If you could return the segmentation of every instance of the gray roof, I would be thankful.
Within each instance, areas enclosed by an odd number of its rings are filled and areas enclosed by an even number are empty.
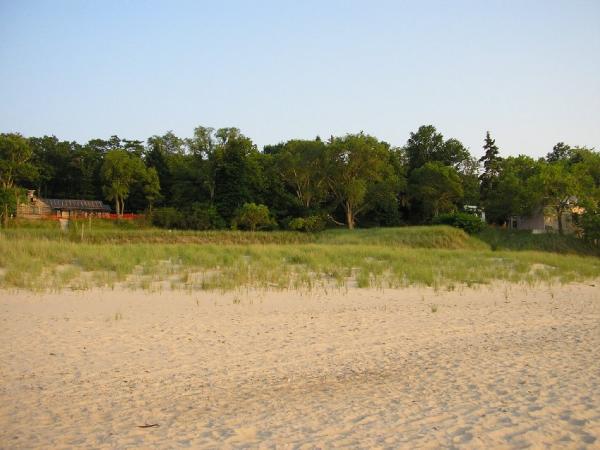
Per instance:
[[[45,198],[40,200],[47,204],[51,208],[57,210],[71,210],[94,211],[102,211],[109,212],[112,210],[109,206],[98,200],[88,200],[66,199],[47,199]]]

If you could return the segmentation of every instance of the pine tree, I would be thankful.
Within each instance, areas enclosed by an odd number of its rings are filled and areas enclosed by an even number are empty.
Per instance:
[[[485,151],[484,156],[478,161],[483,164],[483,173],[479,176],[480,184],[480,195],[481,201],[485,203],[490,193],[494,188],[495,182],[499,174],[501,157],[499,155],[499,150],[495,143],[495,140],[491,138],[489,130],[486,134],[485,142],[483,147]]]

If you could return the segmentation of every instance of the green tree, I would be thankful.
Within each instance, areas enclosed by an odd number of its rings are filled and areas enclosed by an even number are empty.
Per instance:
[[[215,182],[214,191],[215,205],[221,216],[228,221],[232,219],[235,211],[245,203],[250,203],[256,196],[262,182],[261,168],[259,164],[256,146],[236,128],[221,128],[215,133],[217,144],[214,157],[214,178]]]
[[[27,180],[35,178],[35,168],[30,162],[32,151],[28,141],[19,134],[12,133],[8,134],[0,134],[0,221],[5,227],[10,216],[16,213],[17,204],[22,195],[22,190],[15,185],[18,180]]]
[[[145,168],[140,159],[121,149],[107,151],[101,170],[104,194],[108,201],[115,201],[115,213],[120,216],[124,213],[124,204],[125,200],[129,195],[131,186],[137,177],[144,176]]]
[[[422,166],[428,162],[434,160],[434,155],[438,153],[444,144],[444,139],[442,134],[438,132],[433,125],[422,125],[415,133],[411,132],[410,136],[404,149],[408,160],[409,172]]]
[[[175,135],[173,131],[169,130],[164,135],[160,136],[155,135],[149,138],[148,141],[151,145],[156,144],[165,154],[181,154],[185,153],[185,140],[180,138]]]
[[[480,194],[479,171],[479,163],[476,158],[470,157],[461,164],[458,170],[464,192],[463,205],[472,205],[476,206],[480,205]]]
[[[588,211],[583,215],[582,220],[583,235],[585,239],[593,245],[600,246],[600,213]]]
[[[153,208],[156,201],[160,199],[161,197],[160,183],[159,179],[158,174],[155,168],[150,167],[143,170],[144,179],[143,182],[143,190],[146,200],[148,204],[148,210],[151,215]]]
[[[185,140],[187,146],[190,153],[206,159],[214,152],[216,145],[215,129],[208,127],[199,126],[194,129],[193,137]]]
[[[458,170],[462,166],[468,163],[471,158],[470,153],[460,141],[454,138],[450,138],[445,141],[443,145],[433,156],[433,160],[440,162],[445,165],[453,167]]]
[[[32,151],[27,139],[19,134],[13,133],[7,134],[0,134],[0,186],[5,190],[9,190],[13,188],[17,180],[21,178],[28,179],[35,177],[35,169],[30,162],[32,155]]]
[[[196,156],[188,154],[173,154],[168,156],[168,165],[170,176],[170,197],[169,204],[181,209],[186,207],[195,202],[204,201],[206,197],[204,189],[202,185],[202,179],[200,162]]]
[[[487,131],[484,143],[484,156],[479,161],[483,166],[483,171],[479,177],[480,185],[480,197],[484,205],[490,194],[495,188],[495,184],[499,174],[501,158],[499,155],[499,150],[491,136],[489,131]]]
[[[422,209],[424,219],[430,219],[436,217],[441,213],[451,212],[456,209],[456,203],[462,199],[464,193],[460,178],[456,170],[452,167],[446,166],[439,162],[429,162],[419,168],[414,170],[410,176],[409,191],[412,199],[420,204]]]
[[[283,145],[280,151],[277,152],[276,156],[280,173],[286,183],[293,191],[299,203],[308,211],[319,204],[324,198],[326,194],[326,178],[324,170],[325,144],[319,140],[290,140]]]
[[[276,155],[272,154],[259,153],[257,161],[260,166],[259,172],[260,176],[260,181],[255,188],[255,201],[263,203],[268,205],[271,212],[278,222],[290,217],[296,217],[306,215],[307,211],[299,205],[297,197],[289,187],[289,185],[282,175]]]
[[[546,163],[542,165],[542,169],[539,174],[537,180],[542,196],[544,206],[549,207],[553,209],[557,217],[559,234],[564,234],[563,213],[568,211],[577,204],[578,200],[577,196],[580,194],[580,183],[578,179],[571,170],[567,162],[560,160],[554,163]]]
[[[424,165],[428,162],[432,162],[436,161],[448,166],[457,167],[470,157],[468,150],[457,139],[451,139],[445,140],[442,134],[438,132],[433,125],[422,125],[415,133],[411,133],[404,150],[407,160],[409,172]]]
[[[271,227],[275,225],[267,206],[262,204],[249,203],[245,203],[242,207],[237,210],[231,226],[235,229],[239,227],[252,231],[256,231],[257,228],[264,227]]]
[[[157,172],[162,193],[162,197],[167,204],[178,203],[174,201],[173,185],[178,181],[172,171],[182,165],[186,166],[184,155],[185,151],[184,140],[176,136],[172,131],[169,131],[161,136],[155,135],[150,137],[147,141],[146,151],[144,156],[144,160],[147,166],[155,168]]]
[[[569,160],[572,155],[572,151],[571,147],[563,142],[558,142],[553,148],[551,152],[547,154],[546,159],[547,162],[552,163],[557,162],[563,160]]]
[[[590,212],[600,212],[600,153],[590,149],[584,148],[574,148],[570,161],[576,161],[569,166],[571,171],[579,183],[578,204]]]
[[[54,136],[44,136],[40,138],[33,137],[29,139],[29,144],[32,150],[32,163],[37,167],[37,189],[40,196],[60,198],[72,197],[71,193],[77,185],[78,174],[74,163],[74,151],[77,144],[59,140]]]
[[[9,218],[16,215],[18,204],[25,199],[24,189],[16,187],[5,189],[0,186],[0,222],[4,228],[7,226]]]
[[[203,190],[203,196],[207,196],[210,204],[214,204],[216,185],[216,172],[217,162],[216,151],[218,147],[214,128],[199,126],[194,129],[194,133],[192,138],[185,140],[191,155],[198,186]]]
[[[361,224],[365,226],[397,226],[402,223],[402,219],[400,207],[404,204],[407,187],[406,168],[403,166],[401,158],[402,154],[400,150],[396,148],[390,148],[388,160],[382,167],[383,174],[379,180],[369,184],[365,200],[367,207],[362,213]]]
[[[531,214],[542,202],[539,185],[536,180],[541,169],[541,163],[530,157],[522,155],[516,157],[510,157],[500,161],[498,167],[498,174],[494,182],[494,189],[487,194],[485,213],[489,222],[501,224],[506,223],[511,216]]]
[[[86,146],[96,152],[101,154],[105,154],[111,150],[122,149],[122,144],[121,140],[118,136],[114,135],[107,140],[103,139],[92,139],[87,142]]]
[[[129,153],[133,155],[138,158],[142,158],[144,154],[145,150],[144,146],[143,141],[137,140],[132,140],[123,139],[121,142],[121,147]]]
[[[101,197],[100,169],[102,164],[102,155],[96,152],[91,148],[87,146],[78,146],[75,149],[74,155],[72,161],[72,165],[76,174],[76,189],[79,196],[84,199],[95,199]]]
[[[366,210],[371,206],[367,193],[378,183],[382,182],[386,174],[391,174],[393,170],[390,165],[390,148],[387,143],[379,141],[371,136],[361,133],[353,135],[349,134],[343,137],[332,137],[327,148],[326,169],[326,178],[329,189],[339,205],[343,208],[345,215],[347,228],[351,229],[355,228],[357,216]]]

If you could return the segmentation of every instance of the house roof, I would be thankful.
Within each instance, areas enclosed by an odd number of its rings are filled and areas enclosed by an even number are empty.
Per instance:
[[[94,211],[104,211],[109,212],[112,210],[109,206],[98,200],[87,200],[65,199],[50,199],[44,198],[40,200],[47,204],[51,208],[57,210],[71,210]]]

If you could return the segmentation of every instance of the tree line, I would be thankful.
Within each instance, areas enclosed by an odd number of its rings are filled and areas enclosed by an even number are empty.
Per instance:
[[[511,216],[529,214],[542,207],[549,208],[559,216],[574,206],[583,207],[589,220],[597,220],[600,203],[600,153],[592,149],[558,143],[545,158],[535,159],[529,156],[503,157],[488,131],[483,141],[484,156],[477,160],[458,139],[444,137],[433,125],[424,125],[410,135],[405,145],[397,147],[364,133],[309,140],[294,139],[260,149],[236,128],[195,127],[192,138],[181,138],[170,132],[148,138],[146,142],[119,138],[93,139],[84,144],[48,136],[27,138],[15,133],[0,134],[0,204],[4,222],[12,215],[22,188],[36,189],[40,197],[51,198],[103,199],[111,203],[116,213],[145,212],[158,226],[201,229],[233,227],[256,229],[287,228],[310,231],[335,223],[349,228],[430,223],[441,215],[465,210],[467,205],[485,210],[489,223],[504,224]]]

